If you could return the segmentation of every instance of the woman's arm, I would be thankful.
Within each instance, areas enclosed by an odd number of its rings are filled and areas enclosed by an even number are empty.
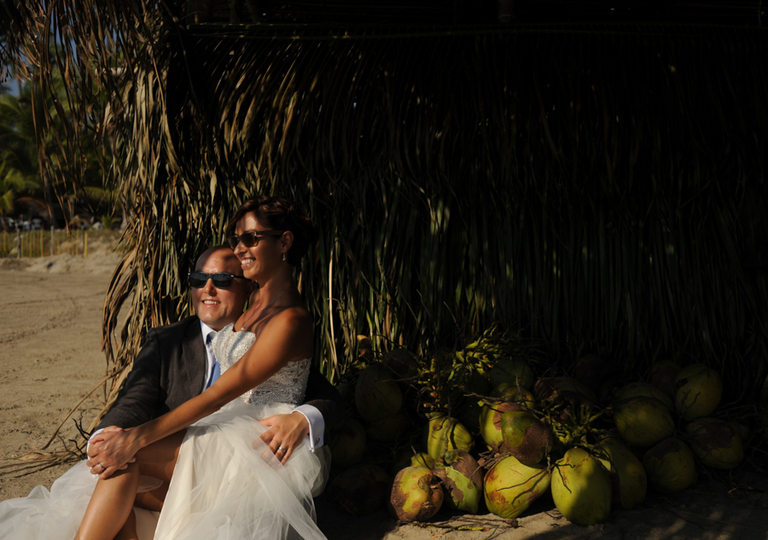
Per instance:
[[[106,478],[132,458],[139,449],[187,427],[196,421],[214,412],[229,402],[268,379],[288,362],[309,357],[312,353],[312,320],[307,312],[298,308],[289,308],[278,314],[266,324],[253,346],[207,390],[164,415],[130,430],[104,434],[106,446],[99,456],[99,463],[106,469],[98,476]]]

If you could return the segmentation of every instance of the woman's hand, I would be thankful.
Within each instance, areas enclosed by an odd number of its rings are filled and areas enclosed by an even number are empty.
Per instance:
[[[299,412],[295,412],[290,414],[283,414],[275,415],[259,421],[270,428],[260,436],[261,440],[267,445],[281,463],[285,464],[294,450],[300,445],[309,432],[309,424],[305,416]]]
[[[125,469],[127,464],[135,461],[135,454],[140,448],[136,441],[136,429],[124,430],[113,425],[105,429],[93,438],[90,443],[89,458],[86,463],[91,469],[91,473],[96,474],[102,479],[106,479],[118,470]]]

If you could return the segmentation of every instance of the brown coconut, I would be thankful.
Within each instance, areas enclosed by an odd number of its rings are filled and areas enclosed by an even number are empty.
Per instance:
[[[441,507],[444,495],[439,478],[428,469],[421,467],[406,467],[397,474],[392,485],[389,503],[389,509],[392,515],[401,521],[405,522],[422,521],[430,519]]]

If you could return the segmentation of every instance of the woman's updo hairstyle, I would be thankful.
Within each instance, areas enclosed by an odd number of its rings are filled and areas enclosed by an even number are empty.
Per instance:
[[[254,214],[258,222],[267,229],[291,231],[294,237],[292,245],[286,254],[287,262],[295,267],[300,263],[301,259],[307,252],[314,236],[314,229],[309,219],[300,207],[283,197],[273,197],[265,195],[260,195],[243,203],[237,210],[227,226],[226,231],[227,238],[234,234],[237,223],[245,216],[250,213]]]

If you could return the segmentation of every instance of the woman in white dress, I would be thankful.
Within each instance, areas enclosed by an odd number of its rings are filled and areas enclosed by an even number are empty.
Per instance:
[[[206,391],[166,414],[136,428],[101,432],[107,447],[90,466],[102,471],[76,536],[78,540],[130,538],[136,533],[130,526],[132,507],[143,476],[171,482],[155,533],[155,540],[276,538],[326,538],[315,524],[312,491],[323,483],[327,470],[302,441],[273,453],[258,437],[266,428],[255,420],[290,410],[302,401],[312,354],[313,320],[303,305],[291,269],[307,251],[312,229],[306,217],[287,200],[262,196],[241,206],[227,229],[231,246],[241,263],[244,276],[258,283],[259,287],[251,296],[248,310],[233,324],[218,332],[212,347],[221,367],[221,375]]]

